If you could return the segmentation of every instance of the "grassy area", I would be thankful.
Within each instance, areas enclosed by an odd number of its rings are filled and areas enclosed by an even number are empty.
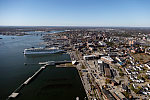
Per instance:
[[[107,78],[105,81],[105,84],[110,84],[111,82],[111,80]]]
[[[83,64],[81,67],[82,69],[86,69],[86,68]]]
[[[144,81],[150,82],[149,78],[148,80],[148,75],[144,74],[146,75],[143,75],[143,78],[146,80]]]
[[[112,42],[107,42],[105,43],[109,46],[114,46],[114,43]]]
[[[73,67],[72,63],[66,63],[66,65],[65,63],[66,67]]]
[[[135,54],[131,54],[134,58],[136,61],[140,61],[140,63],[144,63],[150,61],[150,55],[143,53],[139,53]]]
[[[124,72],[122,70],[119,66],[111,66],[114,68],[118,71],[120,76],[123,77],[124,76]]]
[[[124,75],[124,73],[120,67],[118,70],[119,72],[119,74],[122,78]]]
[[[82,76],[82,72],[80,70],[79,72],[80,76]]]
[[[119,67],[121,66],[116,65],[110,65],[117,70],[118,72],[120,68]]]
[[[129,93],[125,91],[123,93],[126,98],[129,98]]]
[[[135,89],[131,83],[129,86],[131,90],[132,90],[136,93],[138,93],[141,89],[141,87],[139,86]]]
[[[123,72],[119,72],[119,74],[122,78],[124,75],[124,73]]]
[[[89,78],[89,83],[92,84],[91,78],[90,80]]]

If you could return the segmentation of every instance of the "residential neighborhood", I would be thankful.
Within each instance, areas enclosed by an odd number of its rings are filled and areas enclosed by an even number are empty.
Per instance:
[[[58,34],[46,34],[43,38],[47,46],[56,45],[65,50],[70,55],[72,62],[73,66],[75,66],[78,70],[83,84],[88,98],[90,100],[102,100],[100,99],[109,100],[126,100],[130,99],[143,100],[148,100],[150,97],[150,57],[149,53],[150,43],[150,35],[147,33],[142,33],[137,31],[131,32],[134,30],[118,29],[109,29],[77,29],[67,30]]]

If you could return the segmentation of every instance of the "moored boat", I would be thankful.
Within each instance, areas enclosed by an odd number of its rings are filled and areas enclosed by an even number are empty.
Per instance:
[[[39,47],[41,48],[34,48],[24,49],[24,53],[25,55],[30,54],[50,54],[62,52],[64,51],[56,47],[47,48],[43,48]]]

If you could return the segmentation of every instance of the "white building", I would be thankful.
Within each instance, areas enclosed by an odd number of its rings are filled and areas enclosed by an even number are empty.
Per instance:
[[[103,56],[102,55],[101,60],[106,62],[111,63],[114,61],[110,56]]]
[[[106,43],[102,41],[99,41],[99,44],[102,46],[106,46]]]
[[[87,60],[91,60],[95,59],[96,56],[94,55],[87,55],[82,57],[84,58],[82,59]]]

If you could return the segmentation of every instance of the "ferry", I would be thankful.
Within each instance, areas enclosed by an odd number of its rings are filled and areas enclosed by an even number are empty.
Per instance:
[[[50,54],[62,52],[64,51],[56,47],[47,48],[43,48],[41,47],[39,48],[34,48],[24,49],[24,55],[33,54]]]

